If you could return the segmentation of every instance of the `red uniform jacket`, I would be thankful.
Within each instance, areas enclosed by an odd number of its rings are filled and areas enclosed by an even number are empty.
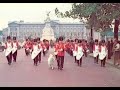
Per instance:
[[[47,48],[44,42],[41,42],[42,49],[45,50]]]
[[[56,49],[58,53],[58,56],[64,56],[65,52],[65,44],[63,43],[59,43]]]
[[[77,49],[78,45],[75,43],[74,42],[73,50],[76,51],[77,51]]]
[[[32,43],[28,42],[26,42],[24,46],[25,49],[29,48],[30,50],[32,47]]]

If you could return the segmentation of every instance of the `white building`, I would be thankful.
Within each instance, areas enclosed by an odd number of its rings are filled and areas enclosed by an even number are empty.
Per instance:
[[[42,35],[42,31],[46,23],[47,22],[41,23],[30,23],[29,21],[29,23],[22,21],[16,22],[18,21],[12,21],[14,22],[9,22],[8,24],[8,28],[3,30],[4,37],[8,35],[12,36],[11,37],[15,36],[19,39],[24,39],[26,37],[40,37],[40,39]],[[60,36],[65,36],[66,39],[73,39],[77,38],[82,39],[86,39],[88,38],[87,34],[88,36],[86,29],[85,24],[81,22],[77,23],[64,23],[60,22],[57,20],[50,20],[51,27],[53,28],[54,32],[54,34],[56,38]],[[7,30],[7,35],[6,33]]]

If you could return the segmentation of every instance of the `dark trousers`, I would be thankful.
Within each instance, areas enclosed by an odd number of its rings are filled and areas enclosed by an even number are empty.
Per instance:
[[[108,59],[111,59],[112,54],[111,56],[111,51],[112,50],[108,49]]]
[[[8,56],[6,56],[7,59],[8,61],[9,66],[12,62],[12,51]]]
[[[105,67],[106,60],[106,56],[102,61],[101,59],[101,67]]]
[[[75,62],[76,64],[76,56],[74,56]]]
[[[94,56],[94,63],[97,63],[98,65],[98,59],[99,55],[98,54],[95,58]]]
[[[57,55],[55,55],[56,61],[57,59]]]
[[[84,53],[85,57],[87,57],[87,53],[85,49]]]
[[[29,54],[28,50],[25,49],[25,53],[27,57]]]
[[[37,67],[38,61],[38,55],[33,59],[34,61],[34,65],[36,65]]]
[[[57,61],[58,69],[62,69],[63,68],[64,60],[64,56],[57,56]]]
[[[79,61],[78,59],[77,62],[78,66],[81,66],[82,64],[82,56]]]
[[[46,52],[46,51],[43,50],[43,56],[45,56]]]
[[[41,61],[41,51],[38,55],[38,60],[40,64]]]
[[[13,58],[16,63],[17,52],[16,50],[12,55],[13,55]]]

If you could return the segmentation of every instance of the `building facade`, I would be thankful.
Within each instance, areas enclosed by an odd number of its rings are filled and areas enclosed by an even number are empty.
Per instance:
[[[5,28],[3,31],[3,36],[6,37],[8,35],[12,36],[11,37],[15,36],[19,39],[23,39],[28,37],[32,37],[32,38],[36,37],[40,37],[40,39],[42,35],[42,31],[45,26],[46,22],[42,23],[29,23],[22,21],[16,22],[18,21],[13,21],[15,22],[9,22],[8,24],[8,28]],[[83,22],[75,23],[64,23],[60,22],[57,20],[50,20],[50,22],[51,26],[54,31],[55,38],[59,37],[60,36],[64,36],[66,40],[67,39],[73,39],[77,38],[82,39],[87,39],[89,35],[87,31],[86,30],[86,24],[82,23]]]

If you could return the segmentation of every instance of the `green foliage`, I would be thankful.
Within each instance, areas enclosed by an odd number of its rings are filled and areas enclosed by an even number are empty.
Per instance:
[[[59,11],[56,7],[55,12],[58,17],[66,18],[67,17],[77,19],[81,19],[85,18],[87,21],[88,26],[94,28],[95,30],[99,30],[102,29],[103,31],[107,29],[108,28],[110,28],[110,24],[111,26],[113,20],[117,18],[118,20],[120,17],[120,3],[76,3],[72,4],[72,9],[65,12],[66,13],[59,12]]]

